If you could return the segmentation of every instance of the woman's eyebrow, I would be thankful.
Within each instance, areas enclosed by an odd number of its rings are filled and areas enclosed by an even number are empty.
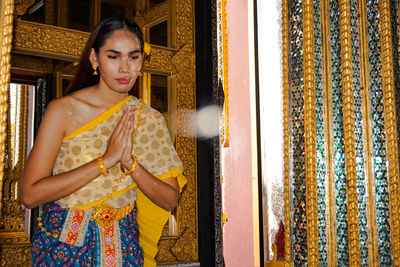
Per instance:
[[[110,52],[118,54],[121,54],[122,52],[112,49],[108,49],[110,50],[106,50],[106,52]],[[130,51],[129,50],[128,54],[140,53],[140,50],[138,49]]]

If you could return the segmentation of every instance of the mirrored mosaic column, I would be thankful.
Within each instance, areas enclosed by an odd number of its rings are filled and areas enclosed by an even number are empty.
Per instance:
[[[396,266],[400,266],[400,214],[399,171],[399,167],[398,152],[396,116],[395,97],[395,88],[394,79],[392,34],[391,23],[390,0],[379,0],[379,11],[380,15],[379,19],[381,30],[381,40],[382,74],[384,109],[385,125],[386,137],[388,169],[388,190],[390,193],[390,217],[391,229],[390,229],[392,245],[393,265]],[[386,212],[386,218],[389,216]]]
[[[316,130],[316,161],[317,171],[316,175],[317,183],[318,205],[318,236],[319,258],[318,264],[322,267],[328,266],[328,241],[327,216],[328,218],[327,199],[328,195],[326,192],[327,178],[326,131],[326,122],[325,118],[326,114],[325,109],[325,102],[326,100],[324,92],[325,87],[323,77],[324,73],[323,46],[323,29],[325,25],[321,19],[321,13],[323,15],[321,4],[324,5],[318,0],[313,0],[314,30],[314,44],[315,54],[314,58],[315,64],[315,82]]]
[[[317,180],[317,163],[315,155],[316,153],[316,103],[315,80],[315,74],[314,21],[314,8],[312,0],[303,0],[303,26],[304,30],[303,41],[304,48],[303,53],[304,75],[304,106],[305,136],[306,186],[306,202],[307,228],[308,266],[318,266],[319,259],[318,228],[318,203]]]
[[[291,246],[291,215],[292,211],[291,207],[290,164],[290,134],[289,89],[289,18],[288,0],[282,0],[282,69],[283,91],[283,150],[284,164],[283,168],[284,180],[284,218],[285,224],[284,228],[285,252],[285,265],[288,266],[292,263]]]
[[[351,33],[351,26],[350,3],[351,2],[344,0],[339,1],[340,9],[340,39],[341,47],[342,97],[343,105],[342,110],[344,118],[343,124],[344,130],[345,162],[346,160],[346,187],[348,206],[347,214],[348,228],[349,266],[360,266],[359,235],[359,231],[357,191],[356,155],[355,146],[355,134],[354,127],[355,123],[354,114],[353,70]]]
[[[289,69],[289,116],[290,160],[290,196],[291,218],[290,222],[291,228],[291,246],[292,260],[296,266],[301,266],[307,264],[307,257],[308,253],[307,242],[307,228],[306,205],[305,152],[304,115],[304,83],[303,54],[303,9],[301,1],[290,1],[288,14],[289,22]]]
[[[331,226],[336,225],[334,236],[337,245],[336,249],[337,253],[337,266],[348,266],[348,244],[347,205],[345,160],[344,141],[344,134],[342,105],[342,91],[341,54],[339,13],[339,4],[337,0],[331,0],[329,3],[329,10],[330,32],[331,37],[330,42],[330,53],[331,85],[332,89],[331,94],[331,110],[332,114],[329,115],[332,122],[332,129],[330,133],[334,138],[331,145],[333,156],[333,179],[335,184],[333,193],[335,202],[330,204],[335,206],[336,222]]]
[[[388,189],[386,147],[384,108],[382,72],[380,26],[379,19],[379,4],[377,0],[366,0],[367,20],[368,57],[370,87],[369,91],[371,114],[371,136],[373,149],[372,154],[372,161],[374,180],[374,191],[375,220],[377,231],[377,242],[378,254],[378,261],[380,266],[390,266],[392,263],[391,238],[390,234],[389,203],[389,193]]]

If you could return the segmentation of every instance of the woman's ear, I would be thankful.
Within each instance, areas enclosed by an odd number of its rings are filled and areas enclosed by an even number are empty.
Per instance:
[[[92,48],[89,56],[89,59],[92,65],[93,66],[97,67],[99,65],[98,62],[97,56],[95,51],[94,48]]]

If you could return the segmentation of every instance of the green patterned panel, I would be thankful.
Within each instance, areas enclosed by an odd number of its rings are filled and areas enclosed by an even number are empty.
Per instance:
[[[367,213],[367,191],[365,182],[364,149],[363,143],[364,141],[363,133],[362,104],[362,96],[363,92],[361,86],[361,75],[360,71],[361,67],[361,53],[359,32],[358,9],[358,0],[351,0],[351,27],[353,75],[354,102],[355,122],[355,134],[356,156],[356,167],[357,183],[358,205],[359,227],[360,253],[361,266],[368,266],[368,236]]]
[[[290,84],[289,100],[290,106],[290,119],[291,167],[290,179],[291,185],[291,208],[292,212],[291,221],[292,258],[295,266],[304,266],[307,262],[307,246],[306,197],[305,174],[305,150],[304,127],[304,92],[303,69],[303,41],[302,18],[302,5],[301,1],[290,1],[289,8],[289,21],[290,25],[289,34],[289,58],[290,62],[289,66]]]
[[[334,168],[334,172],[336,204],[336,208],[337,258],[337,266],[348,266],[349,262],[348,247],[348,236],[347,213],[347,199],[346,186],[345,163],[344,139],[343,126],[342,100],[341,69],[341,52],[339,26],[339,5],[337,0],[330,0],[329,14],[330,18],[331,41],[332,95],[332,100],[333,104],[332,108],[333,116]]]
[[[370,92],[372,137],[373,149],[373,171],[375,178],[375,197],[376,219],[379,260],[380,266],[392,266],[391,248],[390,225],[389,196],[387,175],[385,139],[384,114],[383,96],[382,73],[381,53],[380,40],[379,5],[377,0],[367,0],[367,29],[369,48],[368,55],[370,74]]]
[[[318,216],[319,238],[319,266],[323,267],[327,266],[327,244],[328,240],[327,236],[326,211],[326,191],[325,187],[326,169],[325,144],[324,104],[323,83],[322,77],[323,69],[322,40],[322,28],[320,14],[320,0],[314,0],[313,4],[314,8],[314,35],[315,41],[314,45],[315,49],[315,62],[316,110],[316,148],[317,153],[316,157],[317,163],[317,176],[318,198]]]

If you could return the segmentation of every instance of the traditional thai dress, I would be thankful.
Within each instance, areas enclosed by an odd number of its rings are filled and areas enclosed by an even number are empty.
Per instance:
[[[46,204],[38,220],[38,227],[32,237],[32,265],[37,266],[144,266],[156,266],[154,258],[158,250],[158,242],[164,225],[168,219],[170,213],[159,207],[146,197],[136,186],[131,177],[121,174],[119,163],[109,170],[109,176],[100,175],[85,186],[73,193],[52,203]],[[135,127],[133,151],[141,165],[157,178],[162,179],[177,177],[180,191],[186,182],[185,178],[182,174],[182,164],[172,144],[167,127],[161,114],[152,108],[142,103],[135,97],[128,97],[64,138],[52,173],[56,175],[74,169],[97,158],[99,153],[104,153],[110,135],[122,116],[123,110],[126,105],[135,105]]]

